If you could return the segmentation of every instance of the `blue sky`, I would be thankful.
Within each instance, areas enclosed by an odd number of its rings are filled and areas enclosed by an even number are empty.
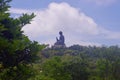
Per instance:
[[[63,31],[64,35],[66,39],[66,45],[80,44],[81,45],[98,45],[96,46],[103,45],[109,45],[107,46],[114,45],[120,45],[120,8],[119,10],[120,5],[120,1],[116,0],[33,0],[13,0],[11,3],[12,9],[11,7],[10,11],[13,15],[11,16],[16,17],[17,17],[23,13],[28,13],[28,14],[33,12],[37,15],[36,16],[33,20],[30,25],[26,25],[23,29],[25,33],[31,40],[35,40],[41,43],[44,43],[53,45],[55,42],[56,41],[55,38],[59,36],[58,33],[60,30]]]

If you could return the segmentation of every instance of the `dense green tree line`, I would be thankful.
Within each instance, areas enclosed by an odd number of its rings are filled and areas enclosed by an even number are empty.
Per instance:
[[[68,80],[119,80],[120,78],[119,76],[120,72],[120,48],[117,46],[104,47],[104,46],[99,47],[93,46],[86,46],[75,45],[65,48],[48,48],[42,51],[42,54],[44,58],[50,60],[56,56],[57,56],[62,60],[61,62],[66,64],[62,64],[64,67],[65,68],[64,73],[65,73],[67,69],[67,73],[70,77],[70,79]],[[45,64],[46,65],[52,66],[47,61],[43,63]],[[49,70],[51,68],[48,68],[48,72]],[[44,72],[44,68],[43,66],[43,70]],[[52,68],[54,68],[53,65]],[[65,80],[64,78],[63,80]]]

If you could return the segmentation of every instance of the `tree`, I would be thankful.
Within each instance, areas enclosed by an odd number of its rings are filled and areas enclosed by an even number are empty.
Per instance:
[[[81,59],[78,57],[74,57],[74,58],[69,61],[68,60],[68,65],[66,65],[66,69],[68,73],[69,72],[71,76],[71,80],[88,80],[89,78],[89,72],[87,68],[88,68],[88,64],[85,60]]]
[[[111,61],[104,59],[100,59],[102,60],[98,60],[97,63],[97,67],[98,75],[100,79],[101,80],[101,79],[104,80],[114,80],[112,74],[112,63],[109,62]]]
[[[71,80],[71,77],[68,71],[67,72],[65,67],[67,66],[63,63],[65,62],[62,62],[61,57],[52,57],[52,58],[45,61],[42,66],[42,75],[44,75],[44,78],[40,80],[45,80],[46,78],[50,78],[48,79],[46,80]]]
[[[120,59],[116,60],[112,65],[112,74],[115,80],[119,80],[120,78],[119,74],[120,76]]]
[[[34,75],[34,71],[31,65],[31,64],[35,62],[39,59],[37,53],[44,47],[40,45],[35,41],[30,41],[27,36],[24,35],[22,29],[26,24],[30,24],[30,21],[36,16],[32,13],[31,15],[24,14],[18,18],[15,19],[10,17],[10,13],[8,13],[8,8],[10,8],[9,3],[12,0],[0,0],[0,74],[1,80],[27,80],[30,76]]]

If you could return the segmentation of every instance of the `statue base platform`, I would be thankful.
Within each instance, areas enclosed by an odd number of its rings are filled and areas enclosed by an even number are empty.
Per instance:
[[[66,48],[66,45],[55,45],[53,46],[51,47],[53,48]]]

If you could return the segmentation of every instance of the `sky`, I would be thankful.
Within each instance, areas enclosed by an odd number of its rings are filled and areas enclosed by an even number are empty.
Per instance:
[[[120,8],[119,10],[120,5],[120,1],[118,0],[33,0],[12,0],[11,4],[10,2],[11,7],[9,10],[11,14],[11,17],[17,18],[24,13],[28,13],[29,14],[33,13],[37,16],[31,21],[31,24],[25,25],[22,30],[23,30],[25,35],[26,35],[32,40],[38,41],[39,43],[43,44],[47,44],[54,45],[54,44],[56,41],[56,37],[59,37],[59,31],[62,31],[65,37],[65,43],[68,47],[69,46],[76,44],[87,46],[89,45],[94,46],[92,45],[101,46],[103,45],[108,46],[116,45],[120,46]]]

